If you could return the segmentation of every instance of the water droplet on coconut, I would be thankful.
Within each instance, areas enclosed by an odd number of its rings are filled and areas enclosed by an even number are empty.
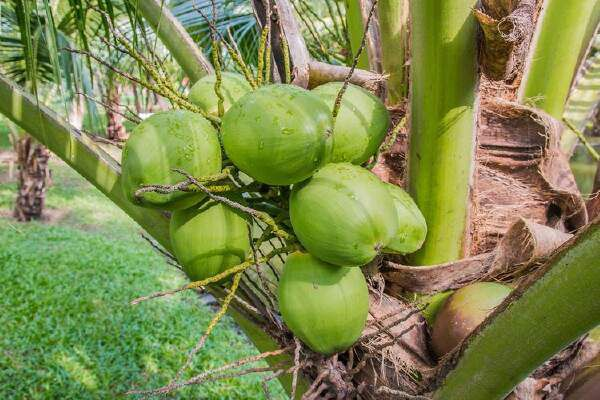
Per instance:
[[[262,150],[264,147],[264,141],[261,140],[259,143],[259,150]]]

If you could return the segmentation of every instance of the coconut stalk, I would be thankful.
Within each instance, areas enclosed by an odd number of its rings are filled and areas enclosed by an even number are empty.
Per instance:
[[[293,8],[289,0],[273,0],[272,17],[279,22],[271,25],[272,31],[270,35],[272,50],[278,75],[284,83],[291,83],[304,88],[308,87],[309,83],[309,70],[310,56],[307,48],[301,33],[299,24],[294,15]],[[254,0],[253,5],[261,27],[267,24],[266,18],[268,13],[262,0]],[[285,37],[285,43],[281,39]]]
[[[137,8],[140,13],[148,22],[174,58],[188,76],[192,84],[204,76],[214,72],[212,65],[207,60],[200,49],[181,24],[173,15],[168,8],[167,2],[159,0],[128,0],[133,7]]]
[[[600,219],[596,218],[575,237],[566,243],[520,285],[512,293],[471,335],[463,344],[459,350],[450,356],[441,370],[441,386],[432,397],[437,400],[454,399],[486,400],[503,399],[524,379],[540,365],[600,323],[600,269],[598,265],[598,249],[600,245]]]
[[[116,160],[98,146],[90,137],[66,123],[55,113],[43,105],[38,103],[35,98],[0,73],[0,112],[25,131],[32,132],[34,137],[75,170],[125,212],[155,239],[161,246],[170,251],[171,247],[169,232],[169,219],[166,214],[160,211],[136,206],[125,197],[121,187],[120,166]],[[245,333],[260,351],[271,351],[279,349],[279,345],[252,319],[230,307],[228,311]],[[283,361],[289,366],[293,365],[293,360],[289,355],[283,354],[271,359],[266,359],[270,363],[279,363]],[[280,380],[286,390],[291,391],[291,375],[285,374],[280,376]],[[210,292],[218,298],[224,298],[223,290],[208,288]],[[300,393],[307,388],[306,383],[301,376],[297,386]]]
[[[406,97],[408,92],[407,77],[408,68],[406,64],[408,49],[408,20],[409,12],[408,1],[404,0],[379,0],[378,7],[379,24],[383,74],[388,74],[387,87],[387,101],[389,105],[397,105]]]
[[[473,169],[477,78],[476,67],[476,44],[477,26],[471,11],[477,1],[471,0],[423,0],[410,3],[412,50],[410,122],[412,134],[409,145],[409,190],[427,221],[428,235],[422,249],[411,257],[411,262],[420,265],[428,265],[456,260],[464,256],[467,238],[469,195]]]
[[[586,37],[589,33],[588,24],[598,24],[590,19],[598,17],[595,11],[598,0],[580,0],[567,2],[560,0],[546,0],[541,11],[531,45],[518,95],[519,102],[532,105],[545,111],[556,119],[561,119],[572,82],[580,57],[581,48],[587,47]]]

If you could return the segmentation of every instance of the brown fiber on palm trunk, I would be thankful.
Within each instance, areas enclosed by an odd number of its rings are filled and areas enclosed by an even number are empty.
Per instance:
[[[559,143],[561,124],[543,112],[510,102],[500,101],[485,101],[479,114],[475,178],[471,211],[471,254],[475,255],[490,251],[495,248],[504,234],[515,221],[522,218],[566,232],[576,230],[587,223],[587,214],[584,201],[577,187],[567,159],[560,150]]]
[[[514,79],[521,68],[524,53],[529,46],[529,42],[533,31],[535,11],[535,0],[510,0],[494,1],[488,0],[482,2],[481,7],[473,11],[475,17],[478,21],[483,33],[480,48],[480,60],[484,74],[491,80],[497,81]]]
[[[382,293],[372,292],[370,296],[370,309],[366,327],[357,347],[366,363],[354,379],[366,386],[363,397],[377,399],[398,398],[396,393],[385,393],[375,389],[384,387],[409,393],[418,393],[423,391],[424,374],[433,369],[434,362],[427,345],[429,336],[425,320],[419,310],[415,306]]]
[[[588,221],[585,203],[577,187],[567,159],[560,151],[559,140],[562,124],[541,111],[499,99],[483,101],[479,111],[474,180],[473,184],[470,232],[471,238],[470,256],[474,256],[493,251],[509,228],[521,218],[565,232],[570,232],[584,225]],[[405,186],[407,131],[402,130],[389,150],[381,154],[373,170],[382,180],[401,186]],[[394,121],[404,114],[400,111],[391,114]]]

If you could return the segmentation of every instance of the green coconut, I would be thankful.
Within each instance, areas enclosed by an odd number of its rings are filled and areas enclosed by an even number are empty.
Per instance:
[[[341,267],[328,264],[308,254],[296,252],[290,255],[286,260],[280,280],[278,292],[279,309],[286,325],[294,334],[314,351],[327,355],[342,351],[351,346],[360,336],[366,322],[369,306],[368,291],[366,281],[359,268]]]
[[[425,239],[427,232],[427,227],[425,219],[423,215],[410,195],[401,188],[393,184],[385,183],[386,187],[393,198],[399,225],[398,230],[393,238],[383,251],[393,253],[408,254],[417,251],[422,245]]]
[[[362,164],[377,152],[386,135],[390,120],[388,111],[383,103],[379,98],[368,91],[358,86],[349,84],[344,94],[334,128],[334,144],[332,156],[332,162],[350,162],[354,164]],[[343,85],[343,82],[332,82],[317,87],[313,90],[332,110],[339,92]]]
[[[309,177],[330,158],[332,143],[332,120],[329,109],[319,98],[310,92],[295,86],[278,84],[263,87],[247,94],[231,107],[223,117],[221,131],[225,151],[230,160],[242,171],[257,181],[273,185],[289,185],[303,180]]]
[[[364,265],[373,259],[382,249],[388,245],[398,230],[398,219],[392,197],[382,182],[368,170],[349,163],[332,163],[323,167],[305,182],[294,186],[290,198],[290,216],[293,229],[302,245],[313,255],[325,261],[336,265],[355,266]]]
[[[221,203],[209,200],[188,209],[175,211],[172,215],[170,223],[170,235],[174,254],[188,276],[193,281],[203,280],[225,271],[229,268],[243,262],[250,251],[249,230],[247,221],[239,211]]]
[[[432,347],[436,354],[441,357],[455,348],[479,325],[483,322],[488,315],[510,294],[511,288],[501,284],[488,282],[478,282],[466,286],[456,291],[445,301],[442,307],[436,314],[432,332]]]
[[[216,75],[211,74],[205,76],[196,82],[192,87],[189,94],[189,101],[198,106],[204,111],[213,115],[218,115],[218,98],[215,92],[215,87]],[[252,90],[250,84],[246,81],[245,77],[239,74],[230,72],[222,72],[221,91],[224,98],[224,110],[226,111],[243,96]]]
[[[178,168],[198,177],[215,174],[221,171],[221,154],[217,133],[208,120],[195,113],[181,110],[173,110],[154,114],[139,124],[132,132],[124,147],[122,155],[122,189],[130,201],[145,207],[173,210],[187,208],[204,199],[204,194],[197,192],[175,192],[168,194],[160,194],[152,192],[145,193],[139,199],[134,196],[135,191],[142,185],[156,184],[169,185],[182,181],[184,177],[172,170]]]

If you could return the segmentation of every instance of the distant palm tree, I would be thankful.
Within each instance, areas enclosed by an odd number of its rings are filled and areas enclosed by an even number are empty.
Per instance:
[[[84,106],[77,92],[91,92],[89,72],[84,68],[82,60],[66,52],[59,53],[50,47],[55,43],[58,47],[68,47],[71,41],[69,37],[73,32],[73,13],[65,13],[56,30],[50,13],[42,9],[36,9],[38,5],[18,0],[12,0],[2,5],[0,28],[0,69],[18,83],[31,88],[40,96],[44,95],[43,90],[37,90],[38,85],[51,82],[61,82],[57,90],[65,97],[66,114],[74,126],[82,127]],[[18,171],[17,192],[14,211],[15,218],[20,221],[27,221],[41,218],[45,201],[45,193],[50,181],[50,171],[48,165],[50,153],[43,145],[37,142],[25,132],[13,129],[13,144],[17,158]],[[97,115],[93,103],[89,106],[94,111],[91,115]],[[47,40],[51,35],[55,35],[55,40]]]

